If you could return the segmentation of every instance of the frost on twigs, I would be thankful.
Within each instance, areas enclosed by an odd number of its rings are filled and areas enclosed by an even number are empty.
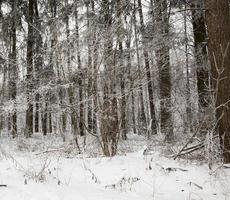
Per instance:
[[[114,184],[108,185],[105,186],[106,189],[117,189],[121,191],[132,191],[134,187],[134,184],[138,182],[139,180],[140,182],[140,178],[136,177],[130,177],[128,178],[122,177],[118,182]]]
[[[45,159],[41,165],[42,166],[38,169],[32,168],[30,168],[24,171],[24,176],[29,179],[34,180],[36,182],[45,182],[48,174],[48,170],[47,169],[49,166],[51,161],[47,159]]]

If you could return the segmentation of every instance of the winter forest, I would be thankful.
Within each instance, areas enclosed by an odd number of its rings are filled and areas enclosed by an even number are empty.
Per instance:
[[[230,0],[0,0],[0,200],[70,200],[74,199],[85,200],[161,200],[230,200],[230,19]]]

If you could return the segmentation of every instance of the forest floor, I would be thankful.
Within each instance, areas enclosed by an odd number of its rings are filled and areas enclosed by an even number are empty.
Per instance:
[[[145,139],[139,140],[134,137],[129,140],[129,145],[125,144],[126,148],[134,143],[136,144],[135,152],[123,153],[112,158],[108,158],[100,156],[93,157],[86,154],[77,155],[70,151],[71,145],[67,146],[61,145],[61,139],[35,137],[29,140],[19,139],[12,141],[6,137],[0,136],[0,185],[0,199],[3,200],[132,200],[219,200],[225,200],[230,199],[230,169],[216,166],[215,170],[210,171],[207,165],[192,161],[187,161],[183,160],[177,161],[164,157],[159,151],[154,151],[147,155],[143,154],[144,145]],[[92,148],[91,155],[97,150],[94,146],[95,151]]]

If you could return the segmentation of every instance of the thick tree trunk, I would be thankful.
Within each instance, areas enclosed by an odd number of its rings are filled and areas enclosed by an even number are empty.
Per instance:
[[[33,81],[33,48],[34,40],[33,35],[34,37],[33,30],[33,23],[34,9],[33,11],[34,5],[34,0],[29,0],[28,13],[28,29],[27,48],[27,74],[26,78],[27,96],[27,101],[26,120],[26,125],[25,136],[30,138],[33,133],[33,106],[32,99]]]
[[[111,31],[112,23],[112,15],[111,17],[112,9],[112,2],[106,0],[102,0],[102,9],[104,16],[103,15],[104,23],[104,39],[105,37],[104,46],[104,52],[105,80],[103,84],[103,102],[101,110],[101,125],[100,129],[101,133],[103,152],[105,156],[114,156],[117,150],[118,136],[119,127],[118,112],[117,102],[115,89],[116,73],[114,68],[113,51],[113,46],[112,29]]]
[[[48,118],[49,116],[48,121],[49,129],[49,133],[52,133],[53,132],[52,119],[52,114],[50,106],[49,108],[49,113]]]
[[[229,0],[205,0],[206,14],[206,19],[209,39],[208,44],[208,52],[211,65],[211,72],[213,84],[213,88],[215,92],[215,97],[217,125],[217,129],[220,136],[221,146],[223,150],[224,163],[230,163],[230,109],[228,108],[230,105],[229,100],[230,102],[230,15]]]
[[[47,69],[46,73],[44,73],[45,78],[46,81],[50,79],[52,80],[55,76],[54,67],[56,65],[58,69],[57,54],[58,53],[56,49],[58,41],[58,36],[57,27],[55,23],[53,22],[56,20],[57,12],[57,0],[53,0],[48,3],[50,3],[51,17],[52,17],[50,22],[52,22],[51,25],[50,29],[51,39],[51,48],[49,64]],[[48,132],[51,133],[53,132],[53,127],[52,123],[53,119],[52,108],[52,100],[55,98],[54,95],[51,90],[48,90],[48,91],[45,98],[46,103],[45,107],[46,111],[45,118],[47,126],[47,128],[46,126]]]
[[[93,91],[93,64],[92,66],[93,60],[93,52],[92,54],[93,46],[92,35],[93,35],[92,31],[93,25],[92,20],[93,22],[92,16],[89,14],[93,12],[90,6],[90,0],[88,3],[86,0],[86,6],[87,24],[88,33],[87,38],[87,51],[88,55],[87,62],[87,70],[88,86],[87,90],[88,102],[87,110],[88,128],[89,132],[94,132],[93,127],[93,97],[92,99]]]
[[[125,69],[126,67],[124,66],[123,43],[122,38],[123,34],[122,31],[123,33],[122,27],[123,29],[122,16],[123,12],[122,7],[122,2],[121,0],[117,0],[116,6],[117,24],[117,28],[116,26],[117,31],[118,43],[119,53],[118,57],[119,61],[119,72],[120,78],[121,96],[121,104],[120,108],[121,118],[121,133],[122,139],[126,140],[127,138],[126,117],[126,103],[125,84],[125,78],[126,74]]]
[[[77,55],[78,73],[78,77],[79,95],[80,111],[79,128],[79,134],[82,136],[86,135],[85,134],[84,121],[84,110],[83,93],[83,74],[82,70],[81,55],[79,33],[78,16],[78,1],[80,0],[77,0],[75,4],[75,22],[76,40]]]
[[[133,89],[134,81],[131,76],[132,65],[131,60],[131,39],[129,35],[126,42],[127,52],[128,50],[127,61],[127,67],[128,75],[130,78],[130,84],[131,88],[130,86],[131,94],[131,109],[132,123],[133,133],[135,134],[137,133],[136,126],[136,122],[135,105],[134,88]],[[130,34],[131,36],[131,33]],[[128,120],[128,117],[127,118]]]
[[[142,82],[142,73],[140,61],[139,45],[138,44],[139,42],[137,32],[136,12],[134,14],[134,28],[135,44],[137,59],[137,63],[139,76],[138,93],[139,94],[138,97],[139,106],[138,107],[138,122],[140,126],[139,129],[141,128],[142,129],[147,127],[146,114],[145,116],[144,101],[143,90],[143,86],[141,82]],[[134,0],[134,10],[136,11],[136,0]],[[142,132],[141,130],[140,132]]]
[[[35,69],[35,74],[36,78],[35,79],[36,85],[36,89],[38,89],[39,88],[42,76],[43,62],[43,53],[42,51],[43,45],[41,33],[41,23],[38,9],[38,5],[37,0],[35,0],[34,6],[35,14],[35,24],[34,26],[36,27],[34,31],[35,33],[35,46],[36,44],[35,51],[34,63]],[[35,96],[35,132],[39,132],[39,121],[41,102],[40,104],[41,97],[39,93],[37,92]]]
[[[187,18],[187,0],[185,0],[184,9],[184,17],[183,15],[184,21],[184,31],[185,49],[185,60],[186,78],[185,92],[186,104],[186,114],[185,127],[184,132],[189,134],[191,132],[192,116],[192,112],[191,95],[191,84],[190,77],[189,60],[189,56],[188,39],[188,35]]]
[[[48,105],[47,104],[49,103],[45,102],[45,107],[42,114],[42,131],[44,136],[46,136],[48,131],[47,124],[48,126],[47,120],[48,122],[48,116],[47,109],[48,111],[47,107]]]
[[[151,78],[151,74],[149,58],[145,36],[145,30],[144,19],[142,9],[142,4],[141,0],[138,0],[138,8],[140,21],[142,37],[143,51],[144,60],[146,71],[147,84],[148,92],[149,103],[150,113],[150,122],[148,123],[151,123],[151,134],[156,134],[157,132],[156,118],[155,113],[155,109],[153,93],[153,84]]]
[[[197,68],[197,86],[199,98],[199,106],[201,110],[201,111],[205,108],[210,104],[209,90],[208,85],[209,87],[209,70],[207,66],[207,58],[206,41],[207,37],[205,23],[204,14],[202,8],[203,10],[203,0],[197,0],[192,3],[191,8],[193,9],[192,12],[192,17],[193,33],[194,37],[195,55],[196,62]]]
[[[14,110],[11,117],[11,124],[10,122],[11,130],[11,134],[13,138],[15,138],[17,134],[17,118],[16,103],[17,85],[16,87],[17,81],[17,65],[16,42],[16,8],[17,4],[16,2],[13,6],[13,13],[14,11],[12,22],[10,37],[10,51],[9,60],[10,58],[9,67],[9,93],[10,99],[14,101]]]
[[[169,18],[168,13],[167,0],[157,0],[155,10],[158,10],[156,18],[157,25],[156,27],[158,35],[158,40],[156,53],[157,59],[157,63],[159,71],[159,76],[160,94],[161,102],[160,106],[161,128],[161,132],[165,134],[166,138],[166,140],[171,140],[173,137],[173,131],[171,111],[171,74],[170,70],[169,41]]]
[[[93,43],[92,45],[93,47],[93,59],[92,66],[93,64],[92,82],[92,93],[93,103],[92,109],[93,113],[92,118],[92,127],[93,133],[97,133],[97,120],[96,109],[98,105],[97,94],[97,87],[98,75],[97,77],[98,71],[98,54],[99,38],[97,38],[97,34],[96,34],[98,27],[96,23],[96,20],[93,21],[93,26],[95,31],[93,31],[92,39]],[[95,9],[94,0],[91,1],[91,7],[93,15],[95,13]]]
[[[70,42],[70,37],[69,20],[69,4],[68,0],[65,0],[65,17],[66,31],[67,51],[67,63],[68,77],[70,80],[72,75],[71,62],[71,48],[72,46]],[[64,111],[62,111],[61,116],[61,121],[62,131],[65,132],[67,127],[67,119],[66,112]],[[60,101],[61,106],[65,106],[63,104],[65,98],[65,94],[66,92],[65,88],[60,87],[59,95]],[[63,70],[63,76],[65,80],[65,73]],[[59,81],[62,82],[61,79],[60,75],[59,77]],[[58,61],[57,64],[58,66]]]

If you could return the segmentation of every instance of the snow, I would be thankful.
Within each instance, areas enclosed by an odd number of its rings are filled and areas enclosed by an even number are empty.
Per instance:
[[[192,163],[184,160],[176,161],[166,158],[158,152],[152,152],[148,155],[144,155],[142,150],[146,148],[143,144],[144,140],[136,140],[137,149],[133,152],[119,155],[112,158],[107,158],[102,156],[90,157],[86,153],[79,155],[75,154],[61,153],[57,151],[44,151],[51,143],[53,148],[59,144],[57,140],[52,143],[52,138],[35,138],[31,139],[30,144],[21,142],[23,140],[12,141],[1,136],[0,141],[0,184],[6,184],[8,187],[0,187],[0,199],[3,200],[102,200],[139,200],[140,198],[146,200],[201,200],[223,200],[230,199],[230,188],[229,183],[230,172],[229,168],[220,166],[211,171],[206,164]],[[138,137],[132,137],[129,142],[133,142]],[[27,147],[27,144],[28,148],[23,149],[22,146]]]

